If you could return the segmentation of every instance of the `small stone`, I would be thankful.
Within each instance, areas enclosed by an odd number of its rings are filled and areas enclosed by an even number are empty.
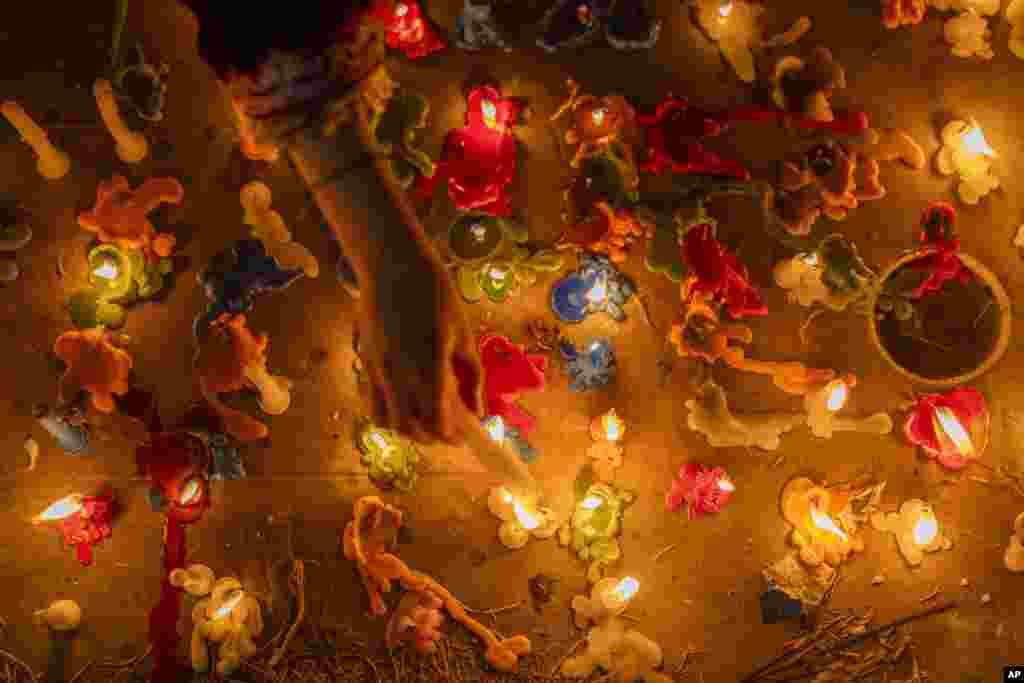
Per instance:
[[[969,582],[967,578],[965,577],[960,580],[960,586],[963,587],[967,587],[969,586]]]
[[[880,585],[884,583],[887,579],[882,575],[880,574],[873,577],[871,581],[871,585]]]
[[[992,601],[992,597],[990,593],[986,593],[981,596],[981,603],[984,604],[988,604]]]

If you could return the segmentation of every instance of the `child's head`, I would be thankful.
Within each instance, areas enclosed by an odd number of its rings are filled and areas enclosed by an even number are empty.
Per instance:
[[[322,51],[335,41],[340,29],[350,23],[371,5],[371,0],[292,0],[285,4],[269,4],[263,6],[218,0],[180,0],[195,14],[200,26],[198,42],[200,55],[223,80],[232,72],[252,73],[267,59],[271,50],[292,51],[301,50]]]

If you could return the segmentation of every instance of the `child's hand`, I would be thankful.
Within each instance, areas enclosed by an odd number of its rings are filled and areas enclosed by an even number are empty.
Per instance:
[[[482,377],[475,335],[464,317],[461,301],[446,270],[429,246],[410,243],[410,249],[395,247],[390,272],[369,282],[360,298],[362,317],[360,321],[361,353],[368,378],[373,388],[375,419],[381,426],[396,429],[422,443],[440,442],[461,443],[460,424],[465,424],[464,413],[468,411],[479,416],[482,410]]]

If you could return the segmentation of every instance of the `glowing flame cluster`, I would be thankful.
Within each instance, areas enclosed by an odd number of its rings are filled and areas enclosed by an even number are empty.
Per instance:
[[[519,500],[513,499],[513,509],[519,524],[526,530],[531,531],[538,528],[541,524],[541,517],[530,512]]]
[[[245,595],[244,591],[236,588],[225,601],[213,614],[213,619],[218,620],[229,616],[234,609],[240,604]]]
[[[921,546],[926,546],[934,541],[938,533],[938,522],[931,510],[925,507],[921,512],[913,527],[913,536],[915,543]]]
[[[938,431],[945,435],[953,443],[959,454],[966,457],[974,454],[975,448],[966,429],[950,408],[945,406],[935,407],[934,420]]]
[[[717,485],[720,490],[726,492],[732,492],[736,490],[735,486],[728,478],[723,478],[718,481]]]
[[[961,137],[964,149],[972,155],[994,158],[997,156],[995,152],[988,143],[981,128],[975,122],[970,127]]]
[[[82,511],[83,505],[83,496],[80,494],[72,494],[55,502],[34,518],[33,522],[44,522],[61,520]]]
[[[598,496],[591,495],[586,497],[580,504],[583,509],[590,510],[594,510],[601,506],[603,503],[602,499]]]
[[[832,518],[826,513],[822,512],[812,505],[810,509],[810,514],[812,521],[817,528],[823,530],[828,531],[834,534],[844,541],[848,540],[846,533],[838,527]]]
[[[847,384],[841,380],[835,380],[829,383],[828,388],[828,392],[826,405],[829,411],[835,412],[841,409],[845,404],[848,397],[849,390]]]
[[[488,275],[491,279],[495,281],[504,281],[508,275],[508,271],[505,267],[496,266],[489,269]]]
[[[594,109],[591,114],[591,117],[594,124],[600,126],[604,122],[606,114],[605,108],[601,107]]]

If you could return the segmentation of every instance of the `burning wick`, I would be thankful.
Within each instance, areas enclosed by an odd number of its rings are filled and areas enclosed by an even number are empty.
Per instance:
[[[606,111],[604,108],[597,108],[592,111],[592,120],[595,125],[601,125],[605,119]]]
[[[118,278],[118,269],[116,264],[112,260],[107,260],[93,270],[93,274],[98,277],[103,279],[112,280]]]
[[[994,159],[997,155],[991,147],[984,136],[982,129],[976,123],[972,121],[972,125],[961,137],[965,150],[976,156],[987,156]]]
[[[940,406],[935,409],[935,421],[940,431],[952,441],[958,452],[963,456],[968,456],[973,455],[975,450],[969,435],[959,420],[952,411],[951,409],[945,406]]]
[[[370,433],[369,438],[375,445],[381,449],[380,457],[385,460],[389,460],[394,452],[396,447],[388,441],[380,432],[375,430]]]
[[[728,17],[731,13],[733,9],[733,0],[721,0],[718,12],[721,19],[723,20]]]
[[[616,441],[621,438],[624,431],[624,421],[616,414],[614,409],[612,409],[601,418],[601,424],[605,433],[606,438],[610,441]]]
[[[487,419],[485,423],[485,429],[492,440],[501,444],[505,437],[505,425],[503,419],[499,416],[494,416]]]
[[[61,520],[82,511],[83,507],[82,498],[84,497],[80,494],[72,494],[53,503],[45,510],[33,519],[33,523],[38,523]]]
[[[473,223],[470,228],[470,232],[473,238],[476,242],[481,243],[485,241],[487,233],[486,227],[479,223]]]
[[[187,506],[197,502],[201,494],[201,483],[198,478],[192,477],[185,485],[179,497],[179,504],[183,506]]]
[[[489,271],[489,276],[492,280],[499,281],[504,281],[508,275],[507,269],[500,267],[492,267]]]
[[[517,500],[513,500],[513,509],[518,522],[525,530],[531,531],[540,527],[541,521],[539,517],[530,513],[521,502]]]
[[[245,595],[244,591],[236,588],[225,601],[223,605],[214,612],[213,619],[216,620],[222,619],[229,616],[236,606],[241,602]]]
[[[808,265],[813,267],[818,265],[819,261],[818,253],[813,252],[802,257],[803,262]]]
[[[607,296],[607,276],[602,275],[597,278],[594,284],[585,296],[586,300],[591,303],[598,304],[603,303]]]
[[[829,384],[830,388],[826,405],[829,411],[835,412],[841,409],[845,403],[848,397],[848,388],[845,382],[841,380],[835,380]]]
[[[810,511],[811,518],[815,526],[823,530],[830,531],[844,541],[848,540],[847,535],[838,527],[830,516],[826,513],[821,512],[812,504]]]
[[[597,496],[592,495],[585,498],[580,504],[582,508],[589,510],[594,510],[601,506],[603,502],[601,498]]]
[[[929,508],[924,508],[921,512],[913,528],[913,535],[915,543],[921,546],[927,546],[935,539],[938,533],[938,525],[937,520]]]
[[[409,7],[403,3],[397,5],[395,12],[397,16],[401,18],[407,15]]]
[[[610,609],[620,609],[624,608],[637,592],[639,588],[639,581],[629,575],[620,580],[613,588],[606,592],[604,596],[606,605]]]
[[[736,490],[734,484],[730,480],[726,479],[719,480],[717,485],[719,489],[725,492],[732,492]]]
[[[495,127],[497,122],[497,109],[495,104],[489,100],[483,100],[481,104],[481,110],[485,119],[485,123],[490,127]]]

